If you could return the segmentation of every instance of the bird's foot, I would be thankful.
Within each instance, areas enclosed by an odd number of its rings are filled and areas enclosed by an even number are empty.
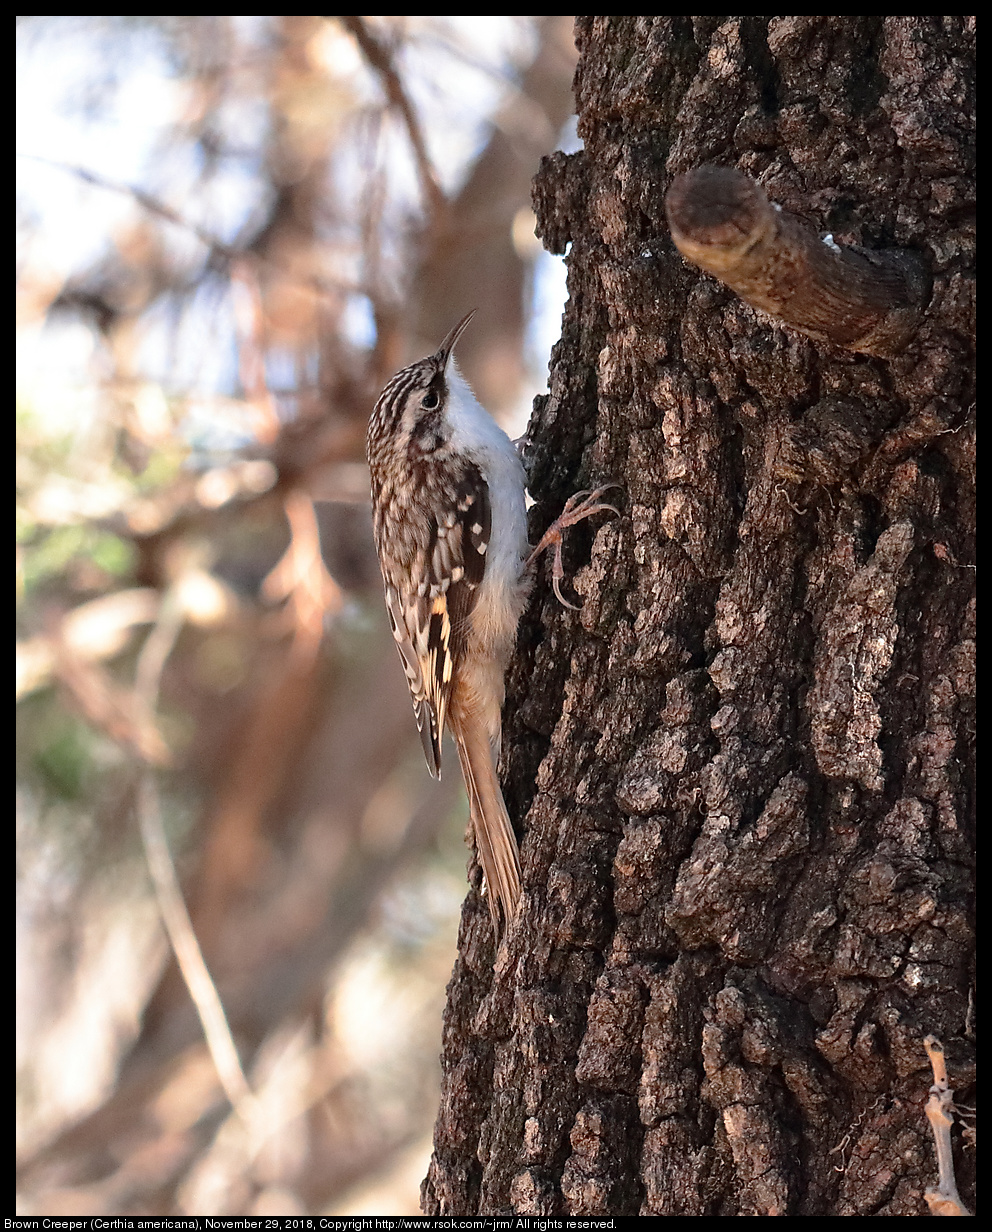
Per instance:
[[[529,569],[546,549],[554,547],[552,570],[552,587],[562,605],[573,610],[579,610],[577,606],[565,599],[561,592],[560,584],[564,577],[562,558],[563,533],[567,528],[596,513],[610,511],[620,517],[620,511],[613,505],[600,501],[602,495],[612,489],[619,489],[620,485],[611,483],[590,491],[580,491],[568,499],[560,515],[551,525],[531,552],[524,567]]]

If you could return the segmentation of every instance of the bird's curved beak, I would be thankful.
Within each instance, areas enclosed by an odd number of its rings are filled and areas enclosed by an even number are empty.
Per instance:
[[[474,316],[477,310],[473,309],[456,324],[449,332],[439,346],[434,357],[442,371],[446,368],[456,343]]]

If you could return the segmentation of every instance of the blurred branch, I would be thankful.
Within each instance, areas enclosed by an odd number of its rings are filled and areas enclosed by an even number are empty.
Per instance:
[[[277,438],[280,428],[280,422],[274,398],[268,387],[265,372],[264,306],[257,276],[252,263],[239,256],[232,264],[230,273],[232,289],[242,293],[233,296],[235,319],[238,337],[239,373],[242,387],[248,400],[258,409],[262,421],[257,436],[265,445],[271,445]]]
[[[55,676],[68,691],[79,710],[90,724],[144,763],[161,766],[168,765],[171,759],[170,752],[154,722],[149,720],[143,707],[137,704],[135,694],[118,686],[109,675],[95,664],[84,661],[63,646],[58,646],[56,654]]]
[[[193,222],[157,197],[145,190],[123,182],[117,181],[81,166],[29,153],[19,152],[17,156],[61,170],[101,189],[129,197],[148,212],[193,235],[209,250],[210,255],[228,263],[251,259],[286,276],[295,276],[295,272],[286,265],[256,252],[250,252],[222,240],[201,226]],[[298,280],[312,288],[317,295],[327,296],[365,292],[361,286],[339,279],[330,282],[325,278],[310,277]]]
[[[447,205],[447,200],[441,189],[427,150],[423,132],[416,113],[395,67],[390,49],[374,36],[361,16],[340,16],[336,19],[352,34],[369,65],[379,76],[390,104],[398,110],[406,127],[414,153],[423,193],[434,223],[439,222]]]
[[[16,645],[16,701],[48,684],[56,672],[60,648],[69,652],[80,662],[85,663],[111,658],[123,650],[133,629],[156,620],[160,602],[158,591],[150,588],[117,591],[82,604],[64,616],[54,633],[19,640]]]
[[[114,180],[81,166],[47,158],[40,155],[19,152],[17,156],[64,171],[96,187],[130,197],[145,210],[196,236],[210,251],[228,261],[232,261],[244,255],[239,249],[226,243],[202,227],[179,214],[176,210],[145,190]]]
[[[306,659],[311,658],[319,645],[323,632],[325,616],[340,610],[343,602],[341,590],[328,571],[321,556],[320,535],[312,500],[302,492],[292,491],[286,497],[285,510],[291,531],[291,540],[285,554],[263,583],[263,593],[269,600],[290,599],[294,618],[295,637],[294,652]]]

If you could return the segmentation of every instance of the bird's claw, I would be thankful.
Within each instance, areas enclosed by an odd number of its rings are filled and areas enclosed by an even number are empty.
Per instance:
[[[569,527],[598,512],[609,511],[621,517],[620,511],[614,506],[598,500],[604,493],[612,489],[621,489],[619,484],[611,483],[594,489],[577,492],[567,500],[560,515],[551,525],[531,552],[526,563],[526,569],[534,564],[541,553],[550,547],[554,548],[552,567],[552,587],[556,596],[562,605],[572,610],[580,610],[578,606],[569,602],[562,594],[560,584],[564,577],[562,558],[563,532]]]

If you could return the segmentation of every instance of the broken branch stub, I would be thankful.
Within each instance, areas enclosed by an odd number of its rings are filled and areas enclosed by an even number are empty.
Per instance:
[[[907,252],[843,249],[821,239],[806,223],[771,203],[760,185],[739,170],[704,165],[675,178],[666,195],[666,210],[673,239],[683,256],[728,286],[744,300],[782,323],[815,339],[858,352],[884,357],[900,354],[915,333],[929,296],[929,281],[919,257]]]

